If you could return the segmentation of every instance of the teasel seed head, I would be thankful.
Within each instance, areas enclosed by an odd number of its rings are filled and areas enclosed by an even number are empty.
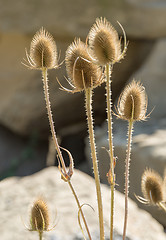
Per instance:
[[[31,230],[34,231],[42,232],[45,231],[49,231],[49,214],[47,205],[45,201],[41,198],[38,198],[34,203],[31,209]]]
[[[73,92],[80,91],[81,91],[88,88],[94,88],[98,86],[104,81],[103,78],[102,72],[100,67],[93,63],[90,57],[88,52],[88,48],[85,43],[84,43],[78,38],[69,46],[66,52],[65,62],[66,64],[66,69],[68,76],[72,83],[74,88]]]
[[[121,94],[118,101],[117,109],[117,117],[128,121],[132,120],[135,121],[145,120],[147,118],[146,114],[147,108],[147,96],[145,90],[145,89],[140,82],[136,82],[134,79],[129,85],[127,85]]]
[[[56,68],[58,66],[57,55],[57,49],[56,44],[52,35],[49,33],[42,27],[34,36],[31,42],[30,49],[30,53],[29,55],[26,51],[26,54],[28,62],[28,67],[34,69],[41,69],[45,68],[50,69]]]
[[[88,40],[91,51],[92,57],[96,60],[98,64],[104,66],[108,64],[113,64],[119,61],[124,56],[126,49],[126,37],[125,40],[125,45],[123,53],[121,51],[121,42],[119,39],[118,33],[117,32],[111,24],[104,18],[97,18],[96,21],[91,28],[89,33],[88,36]],[[125,31],[122,28],[123,32]]]
[[[145,199],[149,201],[149,203],[153,204],[157,204],[163,201],[163,188],[162,190],[163,182],[161,177],[158,173],[151,169],[146,169],[143,174],[142,176],[141,187],[143,195],[144,195]]]
[[[166,167],[164,170],[163,183],[163,191],[164,199],[166,202]]]

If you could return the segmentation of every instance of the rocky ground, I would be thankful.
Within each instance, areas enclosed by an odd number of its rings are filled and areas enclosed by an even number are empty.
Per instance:
[[[47,201],[49,208],[51,219],[51,227],[56,223],[55,229],[45,234],[45,239],[52,240],[70,240],[83,239],[79,228],[77,216],[78,212],[75,200],[68,186],[68,184],[61,180],[59,170],[55,167],[51,167],[34,174],[35,175],[20,178],[14,177],[1,181],[0,185],[1,193],[1,199],[0,210],[1,214],[0,221],[0,231],[2,240],[7,240],[18,239],[16,240],[27,239],[32,240],[37,238],[37,232],[29,232],[24,225],[29,226],[30,207],[34,200],[39,196],[43,196]],[[146,212],[139,209],[135,203],[131,200],[129,200],[129,213],[127,235],[129,240],[155,240],[157,239],[164,240],[166,236],[163,231],[163,227]],[[93,240],[99,239],[98,234],[97,208],[96,201],[94,179],[76,169],[72,178],[72,183],[79,197],[81,204],[85,203],[91,205],[95,210],[94,212],[90,207],[86,206],[83,207],[89,227],[93,236]],[[122,235],[124,211],[124,195],[116,191],[115,198],[115,224],[114,228],[116,240],[120,240]],[[106,230],[106,235],[109,236],[109,220],[110,198],[110,188],[102,184],[102,191],[104,210],[104,218]]]

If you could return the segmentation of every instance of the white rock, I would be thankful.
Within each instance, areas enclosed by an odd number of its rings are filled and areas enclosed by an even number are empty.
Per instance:
[[[34,175],[22,178],[17,178],[15,177],[7,179],[1,182],[1,196],[0,213],[1,211],[0,225],[1,239],[6,240],[10,240],[14,239],[21,240],[23,237],[27,239],[32,240],[37,238],[37,233],[30,232],[26,230],[21,219],[28,225],[29,217],[29,205],[37,196],[42,195],[47,199],[52,218],[52,224],[54,224],[54,218],[57,213],[56,219],[57,225],[53,231],[45,234],[46,239],[52,240],[55,239],[73,239],[80,231],[77,219],[78,210],[77,209],[76,203],[67,183],[61,180],[59,172],[57,168],[53,167],[52,168],[48,168]],[[158,223],[147,213],[137,208],[136,204],[133,201],[129,200],[129,214],[127,234],[130,239],[144,240],[155,240],[157,239],[164,240],[166,235],[162,232],[162,226]],[[95,209],[95,213],[88,205],[83,207],[91,232],[95,232],[98,228],[95,188],[94,181],[91,177],[76,170],[75,169],[72,181],[73,185],[79,197],[81,204],[85,203],[90,205]],[[122,235],[123,224],[124,202],[124,196],[116,191],[115,218],[115,231]],[[104,219],[107,230],[109,226],[110,192],[109,187],[102,185],[102,191],[104,210]]]

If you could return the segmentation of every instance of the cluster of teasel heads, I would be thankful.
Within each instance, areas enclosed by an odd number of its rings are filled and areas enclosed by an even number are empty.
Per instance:
[[[93,124],[92,97],[93,89],[106,82],[106,92],[107,110],[109,151],[110,161],[110,168],[107,174],[111,190],[110,232],[110,240],[114,239],[113,238],[114,210],[114,193],[116,182],[114,171],[115,165],[115,160],[113,142],[112,127],[111,74],[113,65],[123,59],[127,49],[126,36],[122,27],[119,23],[124,35],[124,46],[122,51],[122,44],[117,32],[109,22],[104,18],[97,18],[90,30],[85,43],[78,38],[73,41],[66,51],[65,63],[68,77],[67,81],[72,89],[67,89],[58,81],[63,90],[74,93],[84,91],[85,95],[85,104],[92,159],[96,188],[98,208],[100,235],[100,240],[105,240],[102,200],[98,167],[98,162],[95,143],[95,137]],[[51,106],[49,98],[48,75],[48,70],[59,67],[57,56],[58,56],[56,44],[52,36],[43,27],[35,35],[32,40],[29,55],[26,50],[26,55],[27,59],[24,65],[31,69],[36,69],[41,70],[46,104],[51,131],[54,144],[59,162],[59,169],[63,180],[68,183],[71,190],[75,198],[79,211],[84,223],[89,239],[92,239],[82,208],[76,193],[71,182],[71,178],[73,173],[73,159],[71,153],[67,150],[59,146],[57,139],[51,110]],[[135,121],[145,120],[147,117],[146,113],[147,109],[147,96],[144,88],[140,82],[133,80],[124,90],[120,96],[116,110],[116,117],[128,121],[128,140],[126,153],[125,186],[125,214],[124,221],[123,240],[125,239],[126,235],[128,208],[129,174],[129,170],[131,149],[133,125]],[[47,209],[45,203],[39,201],[35,203],[32,209],[32,217],[36,212],[36,218],[31,217],[32,229],[38,231],[40,239],[42,239],[42,234],[44,230],[48,230],[47,218],[47,214],[43,213],[43,209]],[[66,151],[70,159],[70,165],[68,171],[63,158],[62,151]],[[144,196],[153,199],[153,191],[151,191]],[[137,197],[139,200],[143,201],[141,197]],[[144,192],[147,187],[144,187]],[[80,225],[82,231],[82,226]]]

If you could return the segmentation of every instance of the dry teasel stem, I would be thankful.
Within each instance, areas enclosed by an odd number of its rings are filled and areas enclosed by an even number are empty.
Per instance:
[[[99,174],[98,167],[97,155],[96,151],[95,136],[93,123],[92,108],[92,89],[88,88],[90,89],[86,89],[85,94],[85,105],[87,118],[87,122],[88,126],[89,136],[91,151],[92,160],[94,173],[96,188],[97,197],[98,205],[99,220],[100,230],[100,240],[104,240],[105,239],[104,234],[104,226],[103,211],[102,200],[101,191]]]
[[[111,93],[112,95],[111,86],[111,68],[109,64],[107,64],[106,67],[106,93],[107,111],[108,129],[109,150],[110,162],[110,168],[109,173],[111,173],[111,178],[112,176],[113,183],[110,184],[111,190],[111,202],[110,221],[110,240],[113,240],[114,221],[114,200],[115,182],[115,178],[114,167],[115,169],[114,162],[114,153],[113,140],[112,121],[112,100]]]
[[[90,54],[92,54],[93,59],[100,65],[105,66],[108,64],[113,64],[120,61],[124,56],[127,48],[126,40],[126,36],[124,31],[121,25],[119,24],[122,29],[124,36],[124,49],[122,53],[121,50],[121,40],[120,40],[117,32],[111,24],[106,19],[101,17],[102,18],[97,18],[95,23],[93,25],[89,32],[88,36],[89,44],[91,50]]]
[[[144,120],[148,117],[146,116],[147,106],[147,96],[145,90],[145,89],[139,82],[133,81],[132,82],[132,83],[127,86],[119,97],[117,109],[117,117],[128,121],[129,125],[128,126],[128,140],[125,164],[126,162],[125,173],[125,212],[124,225],[123,236],[123,240],[125,240],[126,234],[127,225],[128,207],[128,202],[129,182],[129,169],[130,163],[131,147],[132,141],[133,123],[136,121]]]
[[[60,149],[56,135],[51,108],[51,105],[49,97],[48,74],[47,76],[48,70],[49,69],[56,68],[58,67],[57,54],[57,49],[56,44],[51,34],[47,32],[44,28],[41,28],[34,36],[31,42],[30,48],[30,52],[29,56],[27,52],[26,51],[27,60],[29,64],[29,65],[23,64],[30,68],[34,69],[38,69],[42,71],[42,76],[44,93],[46,104],[47,111],[50,125],[53,141],[63,168],[65,173],[66,173],[65,163],[64,162]]]
[[[73,194],[76,201],[77,205],[80,210],[83,221],[85,225],[86,230],[90,240],[91,240],[91,237],[85,217],[81,208],[81,206],[78,198],[70,179],[73,173],[73,160],[71,155],[69,151],[66,150],[69,155],[70,161],[70,165],[68,173],[67,171],[63,157],[61,152],[60,147],[58,143],[54,126],[53,118],[52,114],[50,101],[49,98],[48,81],[47,74],[47,70],[45,69],[43,69],[43,81],[45,100],[46,100],[46,104],[48,115],[51,131],[53,139],[57,152],[59,163],[59,169],[61,174],[61,178],[68,183],[69,186]]]
[[[26,50],[26,52],[27,60],[25,65],[30,68],[35,69],[44,69],[42,68],[51,69],[56,68],[58,67],[57,56],[57,49],[56,44],[52,35],[49,33],[42,27],[34,36],[31,42],[30,49],[30,53],[28,54]]]
[[[101,69],[95,64],[93,62],[89,55],[87,45],[80,40],[81,39],[76,39],[68,48],[66,52],[66,56],[65,60],[66,64],[66,69],[69,77],[72,83],[68,81],[73,88],[73,90],[68,90],[61,86],[63,90],[74,93],[75,92],[85,91],[85,105],[87,117],[87,122],[88,126],[90,143],[94,174],[95,180],[97,197],[98,205],[99,218],[100,232],[100,240],[104,240],[104,226],[103,213],[102,200],[100,183],[97,158],[95,142],[94,133],[93,123],[92,110],[92,89],[100,85],[104,80]]]
[[[69,82],[70,84],[73,88],[72,92],[77,92],[82,91],[88,88],[94,88],[100,85],[104,80],[102,74],[101,68],[94,64],[93,63],[88,53],[88,49],[85,43],[83,43],[80,39],[76,39],[68,48],[66,52],[65,62],[66,64],[66,69],[68,76],[71,81],[71,83]]]
[[[101,66],[105,67],[106,83],[107,118],[108,120],[108,132],[110,159],[110,171],[113,178],[115,181],[114,171],[114,154],[113,143],[112,122],[112,118],[111,107],[112,103],[111,96],[111,73],[114,63],[119,62],[124,56],[127,49],[126,36],[123,27],[119,24],[123,32],[124,36],[124,48],[121,52],[121,38],[120,40],[117,32],[111,24],[111,23],[101,17],[102,18],[97,18],[95,22],[90,30],[87,38],[89,45],[90,49],[89,54],[95,63]],[[114,206],[114,190],[115,182],[111,186],[111,202],[110,225],[110,240],[114,239],[113,238],[113,228]]]

